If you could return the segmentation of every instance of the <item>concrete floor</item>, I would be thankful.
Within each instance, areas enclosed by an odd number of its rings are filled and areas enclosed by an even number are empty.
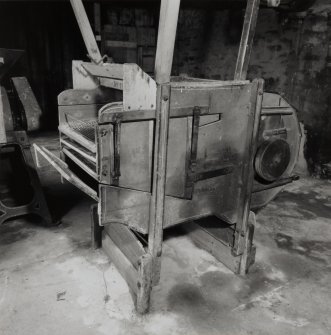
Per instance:
[[[132,300],[126,284],[101,250],[91,251],[90,246],[90,220],[89,211],[92,201],[68,184],[60,184],[58,175],[43,168],[41,175],[51,209],[63,222],[57,227],[47,228],[23,219],[12,221],[0,227],[0,334],[9,335],[31,334],[36,335],[59,334],[63,335],[134,334],[218,334],[230,335],[245,334],[297,334],[331,335],[331,182],[309,179],[303,179],[288,187],[277,198],[258,214],[256,231],[257,259],[246,278],[242,278],[233,274],[209,254],[195,247],[188,238],[175,232],[169,233],[164,246],[162,270],[160,284],[153,289],[150,315],[138,316],[134,313]]]

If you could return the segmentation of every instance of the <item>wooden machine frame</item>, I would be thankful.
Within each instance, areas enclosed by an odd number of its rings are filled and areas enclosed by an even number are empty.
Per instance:
[[[55,156],[45,148],[35,146],[36,151],[49,161],[65,178],[99,203],[92,210],[92,239],[95,247],[102,247],[127,282],[133,294],[137,311],[142,314],[148,311],[151,289],[158,283],[160,276],[163,230],[175,224],[191,221],[182,225],[196,244],[208,251],[237,274],[245,274],[255,258],[253,239],[255,216],[250,210],[252,194],[280,186],[293,180],[289,175],[295,161],[294,157],[285,178],[254,189],[254,158],[260,133],[259,127],[261,116],[280,115],[292,117],[293,111],[281,98],[263,92],[263,80],[246,81],[246,77],[260,0],[248,0],[234,78],[232,81],[223,81],[189,78],[172,78],[171,73],[180,0],[161,0],[154,78],[150,77],[135,64],[104,64],[81,0],[70,0],[82,34],[91,62],[73,61],[74,90],[67,90],[59,95],[59,109],[61,152],[61,159]],[[123,184],[122,158],[129,160],[121,150],[121,140],[126,122],[153,122],[153,136],[149,143],[153,158],[150,168],[151,183],[144,192]],[[209,163],[199,165],[198,156],[199,125],[202,118],[223,116],[227,143],[222,166]],[[179,192],[178,187],[169,181],[168,155],[173,153],[172,131],[171,121],[179,118],[189,118],[191,128],[189,150],[185,149],[187,156],[183,189]],[[69,114],[78,118],[83,115],[93,115],[96,120],[95,134],[90,135],[96,142],[91,142],[70,128],[67,118]],[[70,159],[97,181],[97,189],[87,185],[69,168]],[[207,225],[196,220],[212,214],[222,218],[223,213],[219,207],[231,217],[232,224]],[[123,91],[123,104],[111,102],[114,89]],[[219,187],[211,191],[213,178],[225,176]],[[278,129],[263,133],[264,137],[278,134]],[[206,181],[207,189],[196,185],[198,181]],[[208,139],[208,130],[200,136]],[[220,155],[220,149],[215,149],[214,156]],[[226,195],[230,190],[235,190],[231,197]],[[74,155],[74,151],[80,155],[81,159]]]

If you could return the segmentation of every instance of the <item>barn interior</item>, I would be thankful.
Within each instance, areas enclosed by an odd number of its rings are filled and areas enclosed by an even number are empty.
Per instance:
[[[0,312],[0,333],[8,335],[27,334],[161,334],[322,334],[331,334],[331,140],[331,4],[329,0],[205,0],[162,0],[174,19],[173,9],[180,4],[174,30],[160,28],[162,13],[159,0],[121,0],[83,1],[84,7],[102,60],[93,63],[93,53],[87,47],[74,4],[82,1],[45,1],[0,1],[0,73],[1,97],[7,92],[12,113],[10,120],[0,118],[0,123],[13,122],[13,139],[8,134],[3,145],[0,130]],[[272,136],[281,136],[287,131],[291,150],[295,151],[291,171],[283,170],[281,179],[261,183],[268,193],[267,200],[251,200],[259,203],[243,221],[254,222],[254,239],[250,244],[244,269],[229,267],[235,249],[224,251],[229,257],[223,261],[223,247],[213,240],[208,248],[198,243],[183,223],[171,225],[161,233],[162,256],[156,252],[156,258],[163,258],[158,280],[150,279],[147,298],[141,291],[134,292],[126,275],[125,260],[113,259],[100,245],[100,226],[108,226],[103,214],[106,209],[106,200],[96,209],[104,180],[97,182],[87,175],[79,179],[90,185],[86,188],[77,180],[78,170],[73,168],[74,177],[66,170],[58,162],[69,135],[60,129],[59,107],[74,86],[73,61],[79,60],[97,67],[101,62],[112,64],[138,64],[146,77],[155,79],[157,90],[168,82],[156,79],[157,49],[161,55],[159,65],[164,70],[173,36],[174,42],[170,65],[171,75],[177,78],[201,78],[208,87],[214,83],[236,81],[236,85],[257,85],[257,96],[261,84],[264,91],[279,95],[285,117],[293,114],[299,122],[292,134],[288,127],[273,130]],[[21,99],[19,88],[22,82],[11,78],[27,78],[29,91],[35,98],[22,115],[22,106],[12,101]],[[152,231],[142,226],[139,209],[130,214],[135,235],[143,245]],[[245,76],[234,78],[238,68],[238,52],[250,45]],[[122,186],[117,179],[124,180],[126,157],[121,149],[121,174],[109,177],[114,188]],[[231,197],[231,183],[219,186],[224,198]],[[218,178],[231,178],[228,164],[211,183]],[[194,198],[196,210],[201,210],[198,196],[187,195],[186,202]],[[16,198],[14,206],[6,197],[12,186]],[[9,159],[7,141],[14,144],[13,158]],[[226,134],[239,132],[240,121],[236,123]],[[249,8],[256,11],[255,21],[247,15]],[[139,162],[131,164],[139,179]],[[32,208],[22,206],[30,198],[34,199]],[[232,88],[223,96],[233,101]],[[243,42],[244,29],[248,29],[248,41]],[[4,100],[0,105],[1,118],[6,106]],[[145,151],[133,151],[129,153],[144,156]],[[138,276],[145,277],[139,263]],[[165,218],[172,211],[165,205]],[[205,190],[202,185],[200,193],[202,203]],[[169,144],[174,136],[169,127]],[[98,184],[98,192],[93,194],[94,184]],[[191,116],[194,128],[195,106]],[[24,159],[17,157],[21,147]],[[113,256],[120,249],[110,249]],[[182,212],[194,210],[181,207]],[[131,191],[131,185],[122,187]],[[152,168],[158,165],[157,158]]]

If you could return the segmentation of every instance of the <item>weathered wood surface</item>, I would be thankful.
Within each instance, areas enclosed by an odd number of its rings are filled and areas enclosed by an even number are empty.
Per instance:
[[[40,147],[33,143],[34,150],[35,148],[36,153],[41,155],[59,172],[61,176],[72,184],[98,202],[99,199],[96,192],[91,188],[81,181],[81,179],[77,177],[74,173],[72,173],[67,164],[48,150],[44,147]]]
[[[34,94],[30,85],[26,77],[13,77],[11,79],[19,99],[22,104],[25,113],[27,125],[27,131],[34,131],[40,129],[41,125],[41,118],[42,112]]]
[[[157,114],[155,124],[154,161],[154,168],[152,190],[152,195],[150,207],[149,232],[148,243],[149,253],[152,255],[154,264],[152,273],[153,277],[153,282],[156,283],[159,281],[160,273],[160,262],[156,259],[160,259],[162,252],[163,230],[164,222],[165,194],[166,186],[167,164],[168,137],[169,129],[170,99],[170,94],[171,92],[169,84],[159,85],[157,101]]]
[[[180,0],[161,0],[160,16],[158,33],[157,46],[156,56],[155,63],[155,74],[156,82],[159,84],[170,82],[170,78],[172,66],[174,49],[176,34],[179,10],[180,4]]]
[[[96,144],[93,142],[89,140],[76,131],[69,127],[68,125],[63,124],[58,127],[59,131],[67,136],[71,139],[77,142],[84,147],[93,153],[96,153]]]
[[[64,146],[62,149],[63,153],[69,158],[84,171],[88,174],[93,178],[97,180],[98,180],[98,175],[96,172],[96,168],[94,164],[93,166],[93,163],[89,164],[86,164],[82,158],[78,156],[76,156],[73,152],[69,150]],[[93,167],[92,169],[91,164]]]
[[[188,235],[196,245],[200,248],[205,250],[211,254],[219,261],[222,263],[232,271],[238,275],[240,271],[240,256],[233,256],[231,252],[231,245],[226,243],[225,241],[217,237],[217,227],[213,230],[209,228],[205,228],[197,223],[192,221],[191,223],[183,225],[183,229],[188,233]],[[226,228],[219,227],[220,230]]]
[[[94,77],[91,75],[82,67],[83,61],[77,60],[73,60],[72,63],[72,75],[73,89],[96,89],[100,84],[98,78]]]
[[[257,142],[261,115],[263,95],[264,82],[261,78],[260,80],[254,80],[250,101],[250,111],[251,117],[248,125],[249,131],[247,132],[245,142],[247,146],[243,159],[247,167],[243,169],[240,178],[240,183],[242,184],[238,208],[238,219],[236,223],[237,238],[233,250],[237,255],[242,254],[245,247],[245,236],[247,229],[248,220],[250,209],[254,178],[254,167],[253,165],[255,154],[257,147]]]
[[[6,143],[7,141],[6,130],[5,125],[6,127],[5,120],[5,110],[4,101],[6,92],[4,87],[0,86],[0,143]]]
[[[154,110],[156,109],[156,84],[154,80],[147,74],[137,65],[133,64],[123,64],[124,71],[123,86],[123,107],[124,111]]]
[[[102,248],[105,252],[111,261],[126,281],[129,287],[133,292],[136,295],[138,291],[138,272],[137,270],[130,261],[125,255],[121,249],[121,248],[116,245],[109,234],[104,230],[102,234]]]
[[[253,45],[253,41],[256,27],[258,13],[259,11],[260,0],[248,0],[247,5],[242,33],[238,55],[236,65],[234,79],[237,80],[245,80],[246,78],[249,64],[251,51]]]
[[[123,64],[116,64],[106,63],[98,65],[92,63],[82,62],[82,67],[89,73],[94,76],[98,77],[102,77],[122,80],[123,78]]]
[[[111,238],[114,243],[120,248],[122,252],[131,263],[137,271],[140,264],[140,260],[141,256],[145,254],[145,250],[134,234],[130,230],[128,227],[120,223],[113,223],[107,224],[104,225],[104,229]]]
[[[92,104],[100,105],[101,104],[105,104],[111,102],[115,98],[113,90],[109,88],[100,86],[94,89],[72,89],[66,90],[62,92],[58,95],[58,104],[61,106],[87,105]]]

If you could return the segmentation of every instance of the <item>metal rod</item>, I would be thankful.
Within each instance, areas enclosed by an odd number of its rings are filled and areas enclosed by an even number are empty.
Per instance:
[[[252,193],[255,193],[270,189],[277,187],[283,186],[299,179],[299,176],[295,175],[288,178],[284,178],[277,181],[273,183],[267,185],[263,185],[255,186],[252,191]]]

